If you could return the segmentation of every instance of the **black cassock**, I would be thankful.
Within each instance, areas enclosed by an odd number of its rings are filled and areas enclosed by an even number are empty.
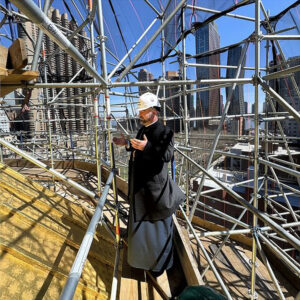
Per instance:
[[[183,200],[185,196],[176,184],[169,178],[168,171],[168,163],[171,159],[173,155],[173,132],[159,121],[147,127],[143,126],[139,131],[136,138],[142,140],[145,133],[148,141],[143,151],[136,150],[130,147],[129,151],[132,151],[129,163],[129,191],[130,211],[128,229],[128,262],[132,267],[159,272],[172,266],[173,262],[173,226],[172,215]]]

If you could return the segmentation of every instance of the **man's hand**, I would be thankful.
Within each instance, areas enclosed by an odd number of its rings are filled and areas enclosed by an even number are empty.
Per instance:
[[[144,133],[143,138],[143,140],[133,139],[130,140],[130,142],[133,148],[138,150],[143,151],[148,141],[146,136]]]
[[[125,146],[127,145],[127,141],[122,133],[120,138],[114,137],[113,140],[114,143],[119,146]]]

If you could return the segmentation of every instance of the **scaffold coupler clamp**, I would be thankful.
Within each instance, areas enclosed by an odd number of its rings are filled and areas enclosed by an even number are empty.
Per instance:
[[[116,249],[119,248],[120,250],[124,248],[124,241],[123,237],[120,236],[118,243],[115,239],[115,241],[114,245]]]
[[[258,295],[256,291],[252,294],[251,289],[248,289],[248,292],[249,298],[254,299],[258,299]]]
[[[109,93],[112,87],[112,83],[111,79],[107,79],[106,85],[106,89],[110,90],[109,91]]]
[[[261,230],[259,226],[253,226],[251,230],[252,236],[253,234],[256,238],[258,235],[257,234],[261,232]]]
[[[111,169],[114,174],[115,175],[119,175],[119,171],[118,168],[115,167]]]
[[[103,35],[99,35],[98,37],[97,35],[97,39],[101,42],[105,42],[107,40],[107,36]]]
[[[252,82],[254,86],[255,85],[260,83],[259,77],[254,74],[252,78]]]
[[[252,259],[249,259],[249,264],[252,265],[253,265],[253,263]],[[255,267],[258,267],[259,265],[257,261],[255,261]]]

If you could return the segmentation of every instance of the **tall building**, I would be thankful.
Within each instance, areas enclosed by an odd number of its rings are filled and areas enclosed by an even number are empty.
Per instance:
[[[1,109],[0,110],[0,132],[4,132],[8,133],[10,131],[9,124],[9,120],[7,115],[5,111]]]
[[[248,102],[244,102],[244,113],[247,114],[248,114]]]
[[[196,47],[196,54],[200,54],[209,51],[217,49],[220,47],[220,38],[218,32],[217,26],[213,21],[197,30],[195,35]],[[205,91],[197,93],[196,104],[196,117],[215,116],[220,115],[220,91],[216,89],[209,91]],[[197,67],[196,70],[197,79],[220,79],[220,70],[216,68]],[[203,64],[212,64],[216,65],[220,64],[220,54],[215,54],[200,58],[196,58],[196,63]],[[202,126],[203,122],[197,120],[197,127]],[[198,87],[203,87],[207,85],[202,84]]]
[[[173,120],[168,120],[167,125],[175,132],[179,132],[184,130],[183,118],[184,114],[184,96],[179,96],[174,98],[173,98],[166,101],[166,114],[167,118],[173,118]],[[170,97],[170,96],[178,94],[181,90],[181,86],[175,85],[166,86],[166,97]],[[193,98],[192,94],[187,94],[187,104],[188,114],[191,118],[194,114],[194,107]],[[176,80],[180,80],[181,78],[178,73],[179,72],[173,71],[166,71],[166,79],[169,81]],[[191,86],[187,85],[186,88],[191,90]]]
[[[153,81],[153,74],[146,69],[141,69],[138,74],[138,81]],[[139,89],[139,94],[141,95],[146,92],[149,91],[150,91],[156,94],[156,89],[158,88],[154,87],[140,86]]]
[[[88,109],[85,105],[88,98],[79,96],[69,100],[60,100],[56,106],[50,106],[51,119],[60,120],[55,122],[51,122],[51,126],[54,133],[60,133],[64,134],[84,132],[87,128],[87,119]],[[42,81],[53,82],[68,82],[80,70],[81,66],[65,52],[60,49],[48,36],[44,35],[43,40],[47,62],[46,79],[42,63],[39,70]],[[30,22],[23,22],[22,26],[18,26],[18,35],[25,40],[25,43],[28,50],[28,64],[30,65],[33,58],[34,48],[38,35],[38,27],[34,24]],[[40,111],[32,109],[27,112],[18,113],[29,120],[29,125],[27,129],[31,132],[46,131],[46,123],[41,122],[47,119],[45,116],[45,111],[41,110]],[[60,15],[60,11],[51,7],[48,11],[48,17],[54,23],[62,26],[68,30],[75,31],[77,26],[74,22],[69,20],[67,14]],[[90,57],[91,51],[90,39],[85,39],[86,35],[82,30],[79,37],[75,37],[70,41],[82,54],[86,58]],[[55,91],[43,89],[38,90],[34,88],[30,100],[30,104],[45,104],[47,92],[50,100],[60,92],[60,88]],[[70,89],[66,89],[61,93],[60,98],[65,98],[78,95],[87,91],[85,88],[74,88]],[[72,82],[84,81],[88,82],[92,80],[88,75],[84,69]],[[23,99],[18,100],[21,104]]]
[[[283,77],[285,78],[274,79],[270,80],[270,86],[280,95],[296,110],[300,113],[300,99],[290,77]],[[300,124],[296,120],[289,119],[281,121],[284,133],[288,136],[300,137]],[[290,67],[294,67],[300,65],[300,56],[298,56],[289,58],[287,62]],[[299,89],[300,83],[300,71],[294,73],[295,82]],[[279,111],[287,111],[283,107],[278,104],[275,99],[273,102],[278,112]],[[275,132],[276,125],[274,121],[273,124],[269,122],[269,129]],[[266,105],[267,110],[272,112],[270,105]],[[275,65],[282,63],[281,59],[279,58]],[[272,68],[271,70],[274,72],[278,71],[281,69]],[[274,62],[272,60],[270,64],[271,67],[274,66]],[[276,132],[279,133],[279,131]]]
[[[231,102],[228,112],[228,115],[234,115],[243,114],[245,113],[244,96],[243,85],[237,85],[232,95]],[[238,66],[239,61],[241,57],[242,50],[242,46],[239,46],[229,49],[228,53],[227,64],[231,66]],[[236,134],[239,126],[238,124],[239,120],[237,119],[231,119],[230,122],[230,131],[235,134]],[[227,69],[226,74],[226,78],[235,78],[236,74],[236,69]],[[226,97],[227,99],[230,93],[230,87],[226,87]],[[244,72],[242,69],[240,78],[241,77],[243,77]]]
[[[167,126],[171,128],[174,132],[178,132],[183,129],[182,128],[182,123],[180,119],[182,115],[181,110],[181,97],[177,97],[166,101],[166,117],[169,118],[173,118],[172,120],[168,120],[166,123]],[[165,92],[166,97],[169,97],[178,94],[180,91],[180,86],[176,85],[177,86],[168,85],[170,86],[166,86],[166,94]],[[167,71],[166,74],[166,79],[169,81],[175,80],[179,80],[179,76],[178,72],[174,71]]]

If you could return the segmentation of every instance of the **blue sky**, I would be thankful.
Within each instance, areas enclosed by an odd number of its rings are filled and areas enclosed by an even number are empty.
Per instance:
[[[127,41],[129,47],[133,44],[143,29],[147,27],[155,16],[154,12],[150,9],[147,14],[143,13],[144,1],[140,0],[113,0],[116,9],[118,9],[117,14],[123,29],[124,36]],[[250,35],[254,30],[254,22],[237,19],[225,16],[216,21],[220,37],[220,45],[221,47],[241,41]],[[269,10],[271,16],[277,14],[296,1],[288,0],[264,0],[263,3],[266,9]],[[240,8],[232,13],[253,17],[255,14],[255,5],[251,4]],[[155,46],[149,49],[142,58],[146,60],[159,56],[160,46],[159,38],[157,40]],[[117,28],[113,26],[109,19],[113,17],[112,15],[105,15],[104,23],[107,36],[113,35]],[[190,35],[187,39],[187,53],[195,54],[195,43],[194,36]],[[157,64],[145,67],[153,73],[155,78],[161,75],[161,64]],[[178,65],[175,58],[171,58],[166,61],[166,70],[178,70]],[[253,101],[253,88],[245,86],[245,96],[251,104]],[[115,40],[111,45],[118,53],[119,58],[122,57],[121,45],[121,41]],[[247,66],[253,66],[254,51],[254,47],[251,46],[248,53]],[[53,6],[59,9],[62,14],[66,9],[61,0],[54,0]],[[157,21],[157,26],[146,35],[141,45],[144,45],[154,31],[160,25]],[[189,68],[187,73],[189,78],[195,78],[195,68]],[[4,26],[0,29],[0,33],[9,34],[9,30],[8,26]],[[0,43],[7,46],[11,43],[5,38],[1,37]],[[74,7],[72,10],[80,25],[81,21]],[[221,57],[221,63],[226,64],[226,54]],[[293,49],[282,47],[287,53]],[[112,101],[120,101],[120,97],[112,98]],[[80,11],[84,14],[84,8],[79,4]],[[5,6],[5,0],[0,0],[0,3]],[[103,6],[107,5],[108,1],[103,0]],[[252,77],[251,72],[248,72],[247,77]],[[181,51],[181,44],[176,48]],[[108,61],[113,60],[108,54]],[[137,49],[135,53],[141,48],[137,46]],[[155,4],[155,0],[149,1]],[[0,13],[0,19],[4,16]],[[262,100],[259,107],[262,107]],[[124,13],[124,6],[126,10]],[[224,70],[222,73],[224,77]]]

